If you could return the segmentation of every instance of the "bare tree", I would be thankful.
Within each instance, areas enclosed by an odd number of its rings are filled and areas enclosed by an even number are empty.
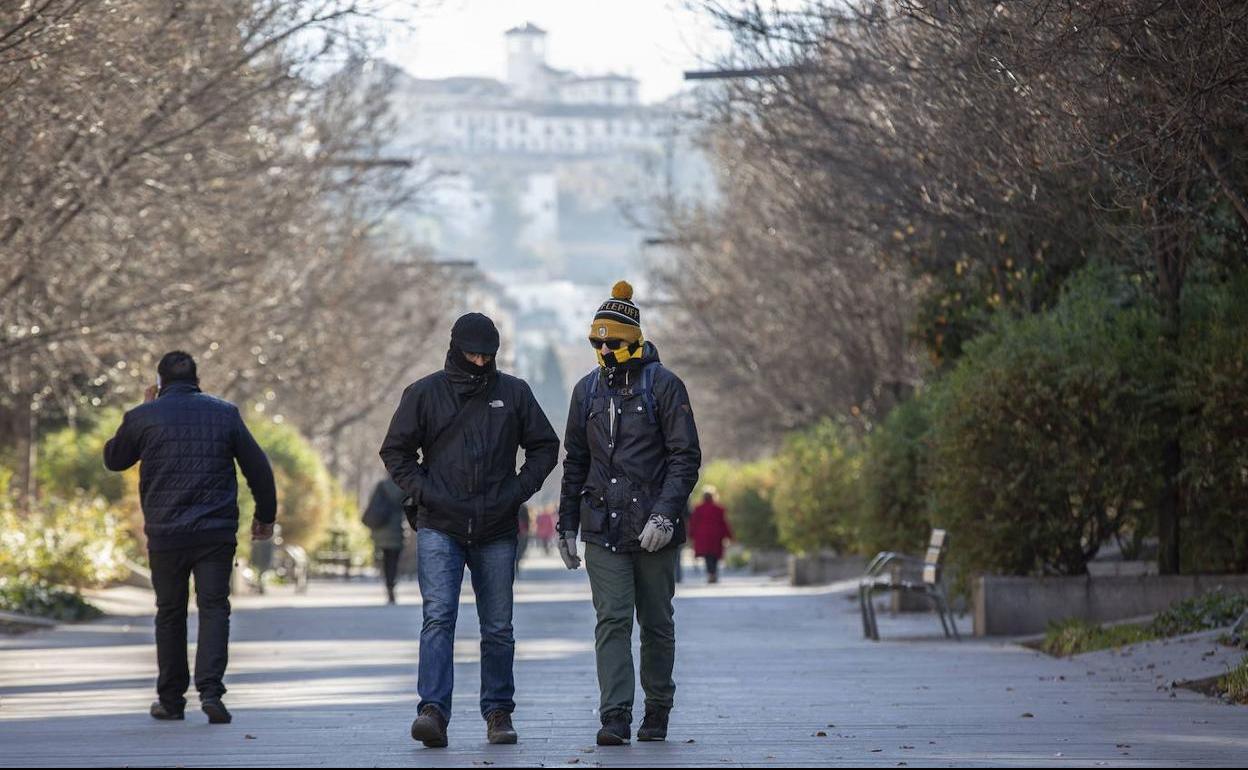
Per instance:
[[[31,494],[35,415],[132,397],[159,351],[173,344],[227,359],[228,389],[242,399],[287,398],[292,416],[307,431],[333,430],[370,398],[342,399],[351,375],[393,379],[396,328],[418,336],[443,305],[422,252],[384,232],[387,212],[410,201],[414,180],[397,164],[376,161],[386,141],[382,102],[369,103],[350,56],[365,50],[357,25],[371,10],[356,0],[232,0],[214,4],[159,3],[148,0],[33,0],[0,6],[0,315],[0,408],[8,417],[5,432],[18,446],[21,493]]]

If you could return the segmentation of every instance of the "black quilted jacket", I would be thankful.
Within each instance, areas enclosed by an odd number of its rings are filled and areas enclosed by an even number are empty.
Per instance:
[[[127,412],[116,434],[104,447],[104,465],[112,471],[123,471],[140,461],[140,493],[149,550],[157,551],[193,547],[206,544],[235,542],[239,516],[235,464],[236,458],[256,502],[256,519],[270,524],[276,517],[275,481],[267,458],[250,433],[235,405],[202,393],[195,384],[178,382],[165,385],[157,399]]]

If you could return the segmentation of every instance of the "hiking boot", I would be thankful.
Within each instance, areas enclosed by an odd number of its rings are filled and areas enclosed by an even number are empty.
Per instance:
[[[496,710],[486,716],[487,728],[487,739],[490,744],[515,744],[518,740],[518,735],[512,723],[510,714],[504,711]]]
[[[149,712],[152,718],[163,721],[184,720],[184,708],[176,708],[166,705],[160,701],[152,702]]]
[[[210,724],[229,724],[232,720],[232,716],[225,706],[220,698],[210,698],[201,701],[201,710],[208,716]]]
[[[597,735],[597,746],[620,746],[630,743],[631,735],[631,716],[625,712],[617,711],[602,716],[602,726]]]
[[[428,748],[442,748],[448,745],[446,729],[447,725],[447,720],[436,706],[428,705],[422,708],[418,717],[411,725],[411,735],[413,739],[421,742]]]
[[[647,708],[643,721],[637,733],[638,742],[659,741],[665,741],[667,735],[669,715],[669,709],[653,708]]]

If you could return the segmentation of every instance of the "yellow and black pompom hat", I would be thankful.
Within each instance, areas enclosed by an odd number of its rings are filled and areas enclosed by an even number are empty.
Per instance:
[[[618,339],[630,343],[639,343],[642,339],[639,308],[632,302],[633,288],[627,281],[619,281],[613,286],[611,298],[602,304],[594,317],[589,336],[590,340]]]

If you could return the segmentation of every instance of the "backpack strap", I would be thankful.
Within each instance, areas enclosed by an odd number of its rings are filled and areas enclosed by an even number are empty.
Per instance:
[[[650,423],[657,424],[656,409],[656,404],[653,392],[653,385],[657,369],[661,366],[660,362],[655,361],[648,364],[643,368],[641,380],[641,393]]]
[[[657,424],[656,402],[653,392],[653,385],[657,369],[662,366],[661,362],[655,361],[645,365],[642,369],[639,388],[633,390],[633,395],[641,395],[650,424]],[[601,381],[601,368],[595,368],[588,376],[590,380],[589,388],[584,401],[585,420],[587,421],[591,412],[593,402],[597,395]]]
[[[599,385],[601,378],[601,370],[597,367],[586,376],[591,379],[589,388],[584,400],[584,420],[587,424],[592,408],[593,402],[597,395]]]

